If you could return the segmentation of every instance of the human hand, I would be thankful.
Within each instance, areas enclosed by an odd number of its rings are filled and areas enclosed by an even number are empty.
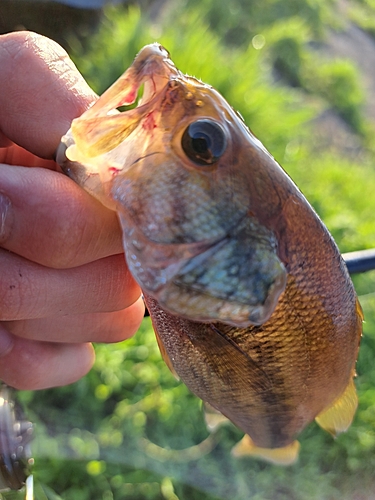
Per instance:
[[[94,353],[90,342],[117,342],[135,334],[145,311],[139,289],[128,271],[123,254],[120,229],[115,213],[107,209],[58,171],[58,167],[52,159],[62,136],[68,129],[72,119],[81,114],[96,98],[62,48],[50,40],[32,33],[19,32],[0,36],[0,299],[0,379],[18,389],[39,389],[71,383],[83,376],[92,366]]]

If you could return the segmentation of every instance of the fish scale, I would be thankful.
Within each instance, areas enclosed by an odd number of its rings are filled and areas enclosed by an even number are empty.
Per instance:
[[[214,88],[178,71],[165,49],[155,43],[142,49],[129,69],[80,117],[74,120],[60,147],[58,161],[69,176],[108,206],[117,210],[122,227],[125,254],[131,272],[142,288],[161,352],[169,368],[198,396],[208,404],[206,418],[210,429],[215,428],[213,413],[219,411],[247,434],[233,449],[234,456],[249,455],[282,464],[290,464],[297,458],[299,446],[295,438],[313,419],[334,436],[349,427],[358,404],[353,380],[362,328],[362,312],[347,270],[336,245],[325,226],[294,183],[250,131],[239,116]],[[114,116],[113,110],[134,98],[143,83],[144,95],[136,108]]]

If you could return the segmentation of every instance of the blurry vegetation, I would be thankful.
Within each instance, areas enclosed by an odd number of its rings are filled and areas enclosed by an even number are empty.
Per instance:
[[[286,469],[249,459],[234,460],[229,451],[242,434],[231,425],[210,436],[205,427],[200,403],[183,385],[174,379],[160,357],[148,318],[136,337],[122,344],[97,346],[97,362],[91,373],[79,382],[69,387],[36,393],[20,393],[31,417],[38,422],[34,450],[38,499],[101,500],[214,500],[218,499],[249,500],[361,500],[375,498],[375,271],[354,279],[366,316],[356,383],[359,390],[360,404],[354,423],[347,433],[334,440],[312,423],[300,436],[301,454],[298,464]],[[157,40],[167,47],[179,69],[215,86],[244,117],[246,122],[298,184],[326,223],[343,252],[375,246],[374,147],[371,143],[371,128],[362,115],[363,96],[357,71],[350,61],[324,59],[317,49],[323,43],[329,29],[340,29],[341,23],[335,0],[286,0],[217,2],[213,0],[190,1],[170,2],[158,19],[148,20],[137,8],[108,10],[101,30],[84,53],[76,41],[73,56],[79,68],[97,92],[102,92],[123,72],[143,45]],[[351,130],[357,144],[355,148],[324,146],[319,143],[318,117],[328,110],[339,113]],[[353,1],[350,12],[353,19],[366,9],[375,16],[374,0]]]
[[[350,3],[348,11],[349,17],[355,24],[375,38],[375,18],[374,14],[375,8],[375,4],[374,0],[355,0]]]

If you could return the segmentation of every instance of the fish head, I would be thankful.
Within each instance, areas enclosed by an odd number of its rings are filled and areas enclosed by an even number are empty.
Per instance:
[[[278,255],[278,242],[275,233],[262,219],[262,209],[258,206],[262,167],[261,161],[253,161],[262,147],[249,131],[241,118],[212,87],[182,73],[174,65],[165,49],[156,43],[143,48],[131,66],[117,82],[105,92],[91,108],[73,122],[71,128],[64,137],[57,160],[68,175],[107,206],[117,211],[123,231],[125,253],[129,268],[145,294],[149,294],[170,313],[196,321],[222,321],[238,327],[264,323],[271,315],[286,284],[286,270]],[[135,103],[141,85],[144,92],[136,107],[119,113],[117,108]]]

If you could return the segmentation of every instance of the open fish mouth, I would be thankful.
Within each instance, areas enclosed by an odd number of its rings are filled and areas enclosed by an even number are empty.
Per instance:
[[[134,62],[122,76],[81,116],[73,120],[70,129],[62,138],[56,153],[56,160],[65,174],[111,209],[115,209],[115,204],[111,199],[109,186],[114,176],[124,168],[125,163],[128,165],[136,162],[139,157],[139,149],[129,147],[121,149],[119,161],[109,161],[108,155],[125,141],[137,127],[141,121],[155,109],[163,97],[170,81],[184,76],[174,65],[170,59],[168,51],[159,44],[155,43],[144,47],[137,56]],[[122,106],[129,106],[135,103],[142,84],[143,94],[136,107],[123,113],[117,110]],[[133,158],[126,159],[129,154],[133,154]]]
[[[63,142],[70,142],[67,153],[68,160],[79,162],[83,159],[93,158],[111,151],[125,140],[138,125],[141,119],[150,113],[162,96],[162,89],[166,87],[169,81],[174,78],[179,78],[183,76],[169,58],[169,54],[160,44],[152,44],[144,48],[137,56],[134,62],[128,69],[100,98],[96,103],[80,117],[73,120],[70,135],[74,142],[62,139]],[[130,106],[136,102],[139,90],[144,85],[143,94],[136,107],[124,113],[119,113],[115,111],[122,106]]]

